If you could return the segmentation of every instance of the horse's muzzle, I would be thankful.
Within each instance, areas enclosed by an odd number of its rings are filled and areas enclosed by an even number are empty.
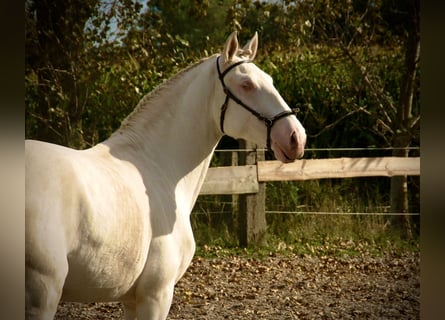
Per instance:
[[[276,159],[284,163],[292,162],[303,157],[306,140],[306,133],[299,121],[294,118],[288,117],[290,118],[282,119],[273,127],[271,134],[271,141],[272,139],[271,147]]]

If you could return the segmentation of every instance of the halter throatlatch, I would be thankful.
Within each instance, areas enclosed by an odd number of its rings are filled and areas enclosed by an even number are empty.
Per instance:
[[[221,73],[219,63],[220,56],[219,55],[216,61],[218,74],[220,80],[226,97],[224,102],[221,108],[220,121],[220,129],[224,134],[224,123],[225,115],[228,105],[229,99],[231,99],[241,106],[247,110],[257,118],[261,121],[265,123],[267,130],[267,149],[271,152],[271,130],[276,121],[282,118],[289,116],[294,115],[298,112],[298,108],[295,108],[289,111],[284,111],[270,118],[267,117],[248,106],[232,93],[229,88],[225,85],[224,80],[225,75],[231,70],[241,64],[250,62],[252,61],[244,60],[240,61],[233,64]]]

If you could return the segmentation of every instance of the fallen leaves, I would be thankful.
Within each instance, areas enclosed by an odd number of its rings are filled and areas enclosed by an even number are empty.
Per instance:
[[[360,255],[329,255],[324,251],[320,255],[302,254],[272,254],[268,256],[254,258],[242,255],[223,255],[210,258],[195,257],[186,273],[176,286],[174,299],[168,319],[172,320],[181,319],[253,319],[377,319],[390,318],[419,319],[420,299],[420,259],[418,253],[377,256],[366,256],[366,248],[356,248]],[[118,304],[95,304],[102,312],[90,311],[90,318],[84,310],[77,313],[77,319],[115,319],[123,317],[122,309],[116,310]],[[67,309],[72,314],[76,314],[72,304],[61,304],[57,319],[66,319]],[[108,305],[113,305],[113,315],[102,308]],[[350,244],[345,243],[343,248],[349,249]]]
[[[239,256],[229,256],[206,259],[195,259],[183,279],[178,283],[169,319],[354,319],[358,318],[375,319],[401,317],[405,319],[419,319],[419,257],[415,254],[407,254],[403,256],[393,256],[373,257],[361,256],[343,257],[304,255],[272,256],[258,259]],[[200,307],[192,310],[180,299],[182,290],[198,289],[193,296]],[[207,294],[211,287],[216,294],[213,298]]]

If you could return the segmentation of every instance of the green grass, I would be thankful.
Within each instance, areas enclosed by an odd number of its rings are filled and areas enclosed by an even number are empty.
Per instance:
[[[273,214],[272,223],[268,223],[268,228],[266,236],[266,243],[260,247],[253,246],[246,248],[241,248],[238,244],[236,229],[231,231],[225,223],[212,226],[194,221],[193,226],[197,247],[197,255],[210,257],[238,254],[259,257],[265,257],[275,253],[285,255],[290,253],[300,255],[306,254],[319,256],[326,255],[342,257],[367,254],[366,255],[378,256],[390,253],[395,254],[408,251],[413,252],[419,252],[419,234],[412,239],[404,239],[398,230],[391,226],[389,216],[358,216],[336,215],[282,215],[278,220],[277,214]]]
[[[382,256],[387,254],[396,255],[408,252],[420,252],[420,245],[418,240],[387,239],[386,241],[369,241],[361,239],[333,238],[326,237],[323,239],[299,239],[290,243],[284,241],[278,236],[269,235],[267,243],[260,247],[252,246],[247,248],[243,248],[232,244],[227,244],[220,245],[221,241],[218,241],[207,244],[198,243],[196,253],[199,256],[208,258],[230,256],[237,255],[253,257],[262,259],[271,256],[278,255],[296,255],[301,256],[305,255],[320,256],[345,257],[360,256]]]

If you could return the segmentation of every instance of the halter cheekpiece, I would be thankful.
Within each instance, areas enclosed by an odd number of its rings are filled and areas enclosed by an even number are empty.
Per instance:
[[[228,105],[229,99],[231,99],[241,106],[247,110],[266,125],[267,129],[267,149],[271,152],[271,130],[276,121],[282,118],[289,116],[294,115],[298,112],[298,108],[293,109],[289,111],[284,111],[276,115],[271,118],[269,118],[248,106],[232,93],[229,88],[225,85],[224,80],[225,75],[230,71],[236,67],[244,63],[250,63],[251,61],[247,60],[243,60],[235,63],[231,65],[222,73],[220,69],[219,62],[220,57],[219,55],[216,61],[218,74],[220,80],[226,97],[224,102],[221,107],[220,122],[220,129],[224,134],[224,123],[225,115]]]

